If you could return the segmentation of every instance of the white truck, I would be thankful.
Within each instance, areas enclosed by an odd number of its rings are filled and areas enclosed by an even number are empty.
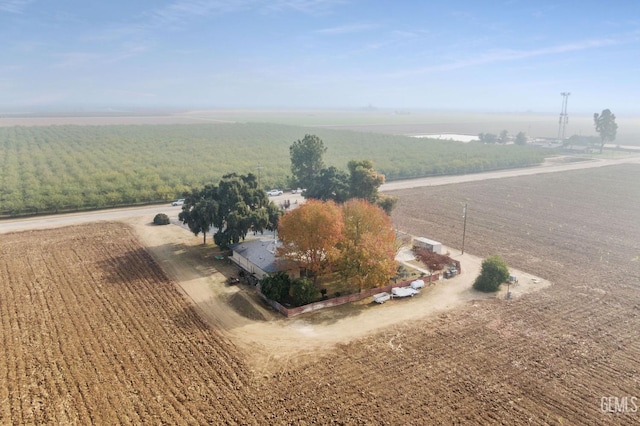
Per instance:
[[[406,287],[397,287],[392,289],[392,293],[393,297],[398,297],[400,298],[405,297],[412,297],[420,292],[420,291],[409,286]]]

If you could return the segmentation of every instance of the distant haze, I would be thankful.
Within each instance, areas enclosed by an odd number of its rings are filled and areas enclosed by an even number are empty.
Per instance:
[[[479,111],[557,113],[561,107],[561,92],[570,92],[568,114],[592,114],[609,107],[615,114],[640,114],[640,65],[640,1],[595,2],[519,1],[485,2],[453,0],[448,2],[336,0],[116,0],[105,2],[22,0],[0,0],[0,35],[3,41],[0,65],[0,111],[5,114],[50,111],[113,111],[146,108],[392,108]]]

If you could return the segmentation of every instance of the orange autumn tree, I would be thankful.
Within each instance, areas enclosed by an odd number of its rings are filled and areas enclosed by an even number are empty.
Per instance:
[[[362,199],[351,199],[342,206],[342,213],[344,223],[343,237],[339,244],[340,256],[337,264],[340,274],[353,286],[361,290],[386,285],[396,273],[395,257],[397,249],[396,238],[391,219],[381,208]]]
[[[311,272],[315,280],[329,266],[333,263],[339,254],[337,244],[342,238],[343,221],[341,208],[332,201],[325,202],[314,200],[310,200],[293,210],[288,212],[280,218],[278,226],[278,236],[282,243],[276,255],[293,261],[301,267]]]

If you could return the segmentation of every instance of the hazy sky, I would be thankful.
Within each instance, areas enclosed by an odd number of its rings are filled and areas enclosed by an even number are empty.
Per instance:
[[[562,101],[560,92],[570,91],[569,108],[571,112],[596,112],[608,107],[617,114],[640,113],[640,1],[560,1],[470,1],[255,0],[0,0],[0,111],[20,111],[50,107],[111,108],[154,107],[204,108],[209,107],[358,107],[452,109],[490,111],[518,111],[559,112]]]

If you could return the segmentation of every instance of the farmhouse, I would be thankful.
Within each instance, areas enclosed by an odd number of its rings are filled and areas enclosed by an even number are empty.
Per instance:
[[[281,271],[286,271],[291,278],[298,278],[300,274],[299,268],[293,263],[276,257],[276,249],[279,243],[272,238],[267,239],[260,239],[245,241],[231,246],[232,254],[231,260],[241,268],[257,278],[258,280],[263,279],[266,275],[275,273]]]

